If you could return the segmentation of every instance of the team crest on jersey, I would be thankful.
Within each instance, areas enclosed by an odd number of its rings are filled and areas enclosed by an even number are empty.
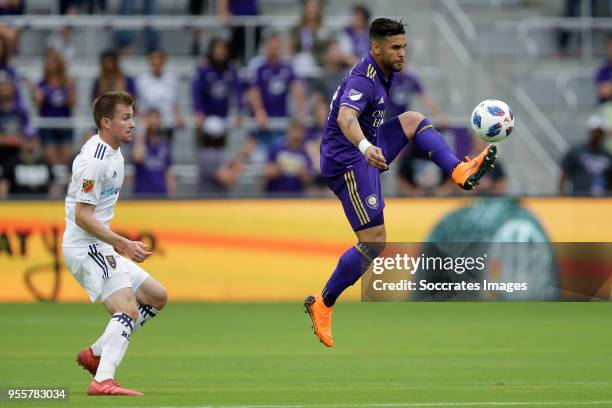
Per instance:
[[[367,200],[365,200],[368,207],[375,210],[376,209],[379,207],[379,202],[375,194],[372,194],[365,199]]]
[[[83,179],[82,188],[82,192],[87,193],[89,193],[93,191],[95,183],[95,181],[90,179]]]
[[[363,95],[362,93],[354,89],[350,89],[348,96],[350,100],[355,101],[356,101],[360,100]]]
[[[109,255],[105,256],[107,262],[111,268],[115,269],[116,267],[116,261],[113,255]]]

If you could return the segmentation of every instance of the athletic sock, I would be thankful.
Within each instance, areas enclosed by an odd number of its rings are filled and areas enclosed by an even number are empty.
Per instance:
[[[369,267],[373,260],[377,255],[374,250],[369,249],[364,243],[358,243],[346,251],[340,258],[336,268],[329,279],[322,291],[322,298],[325,305],[329,307],[333,306],[337,299],[344,290],[355,283]]]
[[[158,310],[149,305],[140,304],[138,308],[139,315],[135,322],[134,327],[132,332],[134,333],[139,329],[144,326],[144,323],[149,320],[156,316],[159,312]]]
[[[132,332],[133,324],[133,319],[128,315],[124,313],[116,313],[111,318],[103,336],[101,336],[106,338],[102,348],[100,363],[94,379],[99,382],[109,379],[114,378],[115,371],[121,362],[129,344],[129,338]]]
[[[139,305],[138,311],[139,315],[134,324],[132,332],[133,333],[135,332],[143,326],[145,322],[156,316],[159,312],[158,310],[149,305]],[[94,356],[100,356],[102,352],[103,345],[107,338],[107,333],[109,330],[108,326],[103,335],[98,338],[95,343],[90,346],[92,350]]]
[[[441,168],[446,174],[450,175],[454,169],[461,161],[455,155],[440,133],[439,133],[426,117],[420,123],[415,131],[413,139],[416,147],[424,156],[428,158]]]

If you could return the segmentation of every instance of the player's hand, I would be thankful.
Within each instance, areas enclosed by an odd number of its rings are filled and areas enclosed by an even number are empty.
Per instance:
[[[140,263],[147,259],[152,253],[146,250],[147,246],[143,243],[139,241],[129,241],[124,249],[127,256],[135,262]]]
[[[368,163],[369,164],[381,170],[387,170],[388,166],[380,148],[376,146],[371,146],[367,148],[365,153],[365,157]]]

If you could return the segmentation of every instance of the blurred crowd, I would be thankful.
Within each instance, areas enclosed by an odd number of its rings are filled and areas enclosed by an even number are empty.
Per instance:
[[[220,20],[228,27],[201,48],[198,29],[193,29],[192,53],[202,57],[194,72],[191,84],[192,113],[180,111],[178,80],[175,74],[166,68],[169,56],[159,46],[158,34],[149,27],[143,33],[150,68],[133,77],[122,71],[121,58],[133,52],[133,32],[116,32],[114,48],[99,55],[99,74],[91,88],[90,101],[109,91],[124,90],[135,96],[137,103],[137,134],[124,154],[133,167],[132,194],[144,197],[173,196],[177,194],[177,178],[173,171],[172,150],[177,143],[175,130],[184,128],[195,133],[193,149],[197,158],[199,194],[226,194],[236,186],[247,166],[259,165],[259,184],[262,192],[277,195],[329,195],[319,171],[319,145],[330,102],[338,85],[353,64],[369,51],[368,27],[371,15],[367,7],[360,5],[351,6],[349,25],[335,32],[322,25],[323,5],[321,0],[303,0],[299,23],[287,32],[257,29],[252,39],[260,53],[249,60],[245,54],[245,27],[229,25],[233,17],[258,15],[258,0],[219,0],[213,3]],[[69,64],[75,53],[69,28],[64,28],[49,37],[39,81],[23,81],[10,59],[19,47],[18,32],[0,25],[0,198],[47,194],[52,197],[61,197],[67,187],[56,179],[54,167],[70,165],[80,145],[96,131],[77,136],[70,127],[54,126],[54,121],[71,118],[77,97],[75,80],[69,76]],[[603,135],[596,144],[592,135],[596,118],[588,126],[591,136],[588,143],[572,150],[564,160],[560,191],[569,194],[603,194],[612,191],[612,162],[605,143],[607,128],[603,125]],[[453,128],[408,62],[407,68],[396,77],[387,114],[391,117],[409,109],[417,99],[460,156],[470,155],[482,148],[482,143],[465,128]],[[409,146],[397,162],[397,189],[400,194],[411,196],[459,194],[458,190],[436,166]],[[602,106],[612,102],[612,39],[608,44],[609,58],[596,79]],[[66,14],[104,12],[106,0],[60,0],[60,12]],[[503,164],[499,163],[491,174],[481,182],[479,193],[497,195],[507,193],[507,182]],[[156,14],[155,0],[144,0],[143,10],[137,10],[135,0],[121,0],[121,14]],[[251,123],[246,139],[237,152],[228,152],[228,140],[236,129],[244,126],[245,122]],[[0,14],[18,14],[24,10],[21,0],[0,1]],[[190,0],[189,13],[196,15],[212,8],[205,0]],[[45,125],[34,129],[31,118],[36,115]],[[597,166],[592,165],[591,156],[601,157]],[[27,106],[34,106],[35,112],[28,111]]]

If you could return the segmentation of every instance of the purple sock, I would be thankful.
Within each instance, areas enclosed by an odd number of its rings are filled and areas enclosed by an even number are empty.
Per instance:
[[[416,130],[413,140],[419,152],[439,166],[446,174],[450,174],[461,160],[456,157],[440,133],[434,127],[426,117],[421,121]]]
[[[323,301],[327,307],[331,307],[343,291],[357,281],[368,268],[372,261],[377,255],[370,250],[362,243],[358,243],[347,250],[340,258],[336,268],[326,284],[322,292]]]

